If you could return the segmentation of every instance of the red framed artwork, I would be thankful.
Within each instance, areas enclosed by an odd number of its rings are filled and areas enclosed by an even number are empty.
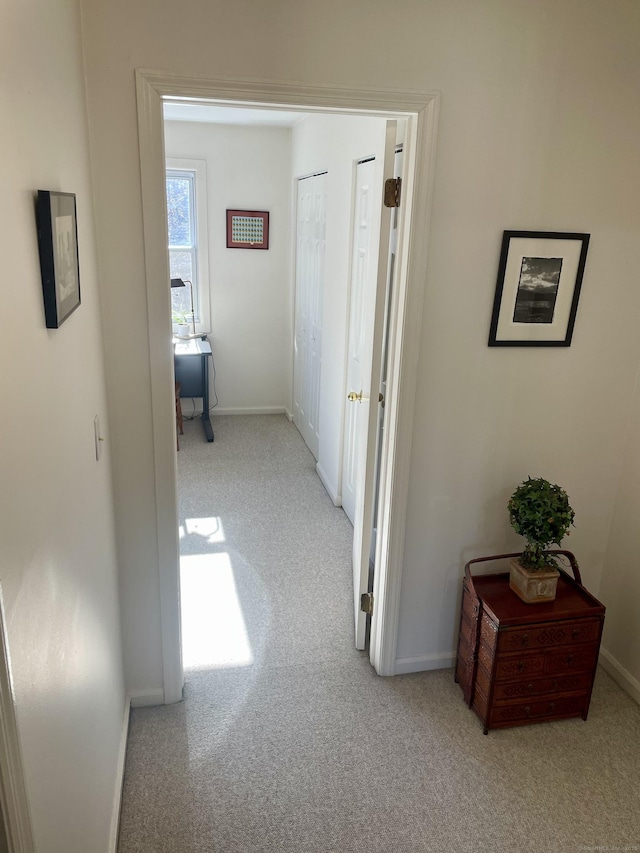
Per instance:
[[[269,211],[235,210],[227,209],[227,244],[227,248],[256,249],[269,249]]]

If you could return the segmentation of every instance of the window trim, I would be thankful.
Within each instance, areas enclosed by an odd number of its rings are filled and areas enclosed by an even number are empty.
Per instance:
[[[194,178],[194,207],[196,228],[195,233],[196,291],[194,293],[194,304],[196,308],[195,326],[197,332],[211,332],[210,317],[211,310],[210,303],[209,255],[207,212],[207,186],[206,161],[201,159],[167,157],[165,161],[165,183],[167,173],[186,172],[193,174]]]

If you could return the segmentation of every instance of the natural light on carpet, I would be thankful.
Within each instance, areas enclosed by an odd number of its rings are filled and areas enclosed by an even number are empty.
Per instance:
[[[236,587],[231,560],[227,553],[182,556],[180,560],[183,662],[185,669],[207,669],[250,666],[254,659]],[[191,521],[210,521],[218,519],[187,520],[187,527]],[[205,535],[202,530],[198,530],[199,535]]]
[[[198,535],[202,537],[212,544],[225,542],[225,535],[221,519],[217,517],[204,517],[202,518],[189,518],[185,520],[185,524],[179,526],[179,538],[182,539],[187,535]]]

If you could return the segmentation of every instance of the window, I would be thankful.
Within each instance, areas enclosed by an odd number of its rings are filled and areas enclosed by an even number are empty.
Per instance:
[[[191,288],[171,288],[172,311],[174,315],[184,314],[191,322],[191,290],[193,294],[193,307],[198,331],[209,331],[209,294],[206,215],[206,174],[204,161],[167,159],[166,188],[168,226],[170,278],[179,278],[191,283]]]

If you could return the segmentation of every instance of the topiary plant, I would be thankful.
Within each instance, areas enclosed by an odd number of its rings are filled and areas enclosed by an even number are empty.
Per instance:
[[[542,478],[529,478],[515,490],[508,503],[508,508],[511,524],[515,531],[526,538],[527,544],[520,560],[522,567],[532,570],[541,570],[550,565],[557,565],[556,560],[548,555],[547,550],[552,543],[560,546],[563,537],[569,534],[569,529],[573,522],[575,513],[569,504],[567,493],[559,486],[550,483]]]

